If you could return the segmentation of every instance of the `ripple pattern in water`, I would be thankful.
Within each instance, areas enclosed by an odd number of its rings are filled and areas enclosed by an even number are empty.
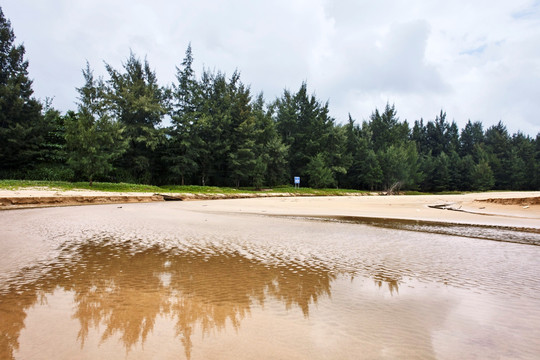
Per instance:
[[[185,212],[175,206],[165,208],[154,205],[56,209],[10,213],[0,220],[4,234],[12,234],[18,220],[27,224],[23,238],[3,237],[2,244],[8,251],[0,264],[5,271],[0,279],[0,358],[102,358],[115,353],[128,358],[285,358],[298,359],[493,358],[534,359],[540,348],[540,283],[538,279],[540,247],[454,236],[397,230],[357,224],[242,215],[221,215]],[[24,248],[25,253],[11,253]]]

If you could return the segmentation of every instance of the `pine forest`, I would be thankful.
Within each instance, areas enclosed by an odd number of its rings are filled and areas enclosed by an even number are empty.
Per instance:
[[[49,100],[42,102],[34,97],[23,45],[16,44],[11,24],[0,10],[0,178],[9,179],[122,182],[161,185],[183,184],[263,188],[292,183],[293,176],[301,176],[302,184],[317,188],[345,188],[377,191],[395,189],[426,191],[540,190],[540,134],[533,136],[519,132],[510,134],[502,122],[486,128],[481,122],[469,121],[461,130],[442,110],[431,119],[400,120],[397,109],[390,102],[382,109],[374,109],[370,117],[359,121],[350,116],[347,122],[339,123],[329,115],[329,103],[320,100],[309,91],[307,83],[301,83],[296,91],[284,90],[280,97],[269,101],[261,94],[252,94],[249,85],[243,83],[239,71],[228,75],[219,71],[204,70],[200,75],[193,70],[194,55],[189,44],[183,60],[176,69],[176,82],[165,86],[160,84],[150,64],[133,53],[128,54],[121,68],[115,68],[105,63],[106,77],[96,77],[90,64],[82,64],[81,84],[78,89],[77,108],[63,113],[55,109]]]

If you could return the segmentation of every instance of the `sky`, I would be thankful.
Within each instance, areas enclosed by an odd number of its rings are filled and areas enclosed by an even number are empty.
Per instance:
[[[192,46],[195,72],[200,76],[204,68],[231,74],[238,69],[244,84],[250,85],[253,95],[263,91],[267,102],[280,97],[285,89],[296,92],[305,81],[310,92],[323,102],[329,101],[330,113],[338,123],[347,122],[348,114],[359,123],[368,119],[376,108],[383,109],[387,103],[394,104],[399,118],[413,124],[417,119],[434,120],[441,110],[462,129],[468,120],[482,122],[485,129],[502,121],[511,134],[520,131],[533,136],[540,132],[540,1],[522,0],[456,0],[452,1],[398,0],[282,0],[266,1],[244,0],[151,0],[3,0],[1,6],[5,16],[11,21],[17,44],[24,44],[35,96],[41,99],[53,98],[53,106],[61,111],[76,110],[77,88],[83,85],[82,69],[88,61],[95,74],[106,77],[104,62],[120,71],[131,51],[142,59],[146,58],[163,86],[175,82],[176,67],[181,65],[188,43]]]

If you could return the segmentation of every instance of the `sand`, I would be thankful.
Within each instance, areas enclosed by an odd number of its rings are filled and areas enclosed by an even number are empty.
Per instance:
[[[352,196],[306,197],[277,195],[264,193],[264,197],[253,197],[258,195],[243,196],[236,194],[231,198],[221,194],[217,200],[207,200],[183,202],[186,209],[232,213],[239,212],[265,215],[318,216],[346,216],[369,217],[431,221],[441,221],[457,223],[510,226],[540,229],[540,192],[489,192],[458,195],[436,195]],[[118,203],[149,202],[164,201],[163,196],[149,193],[121,193],[80,190],[60,191],[46,189],[33,188],[16,190],[0,190],[0,210],[34,207]],[[182,199],[205,199],[191,194],[182,194]]]
[[[419,232],[344,222],[310,221],[301,217],[335,216],[372,217],[497,225],[496,229],[470,226],[470,230],[504,232],[498,225],[538,229],[530,236],[537,240],[540,224],[538,192],[468,194],[464,195],[301,197],[185,201],[63,207],[75,198],[111,201],[117,196],[153,196],[134,193],[54,192],[36,189],[17,192],[20,199],[38,199],[28,206],[50,205],[46,199],[60,199],[54,208],[0,211],[0,314],[0,332],[8,340],[0,343],[0,358],[75,358],[98,359],[110,357],[138,358],[243,359],[255,358],[320,359],[424,358],[429,359],[491,358],[536,359],[540,349],[540,297],[540,246],[531,246],[511,240],[488,241],[490,237],[439,234],[424,226]],[[14,199],[13,192],[2,192],[3,199]],[[441,205],[458,211],[429,207]],[[528,238],[531,232],[519,235]]]
[[[484,193],[460,195],[374,196],[310,197],[267,198],[255,199],[238,199],[223,201],[205,201],[186,203],[183,208],[190,209],[200,209],[205,211],[254,213],[263,215],[322,216],[341,216],[370,217],[432,221],[440,221],[454,223],[523,227],[540,229],[540,205],[528,205],[540,196],[539,192],[502,192],[500,193]],[[483,201],[488,199],[523,199],[516,202],[520,205],[506,205]],[[447,210],[431,206],[446,206]]]

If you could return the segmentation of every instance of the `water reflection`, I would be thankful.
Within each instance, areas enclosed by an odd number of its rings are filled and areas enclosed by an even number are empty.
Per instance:
[[[27,313],[34,305],[43,303],[54,293],[60,291],[72,293],[74,304],[72,316],[80,325],[77,338],[83,348],[91,330],[99,330],[102,343],[112,337],[118,337],[127,351],[138,343],[144,343],[153,330],[158,317],[165,317],[173,321],[176,335],[183,345],[186,357],[190,358],[193,346],[192,338],[195,328],[202,329],[203,335],[222,330],[227,326],[238,328],[254,304],[263,307],[268,299],[278,300],[288,309],[300,308],[304,317],[309,317],[310,307],[322,297],[330,297],[330,285],[335,276],[323,266],[311,269],[282,266],[270,266],[261,261],[247,258],[236,252],[213,249],[203,251],[181,252],[154,247],[141,249],[126,244],[103,240],[65,247],[55,261],[26,269],[25,274],[11,281],[9,289],[0,294],[0,310],[2,314],[0,325],[0,359],[12,359],[19,346],[19,335],[24,328]]]
[[[382,288],[384,284],[385,285],[387,286],[389,291],[392,296],[395,292],[395,294],[399,294],[399,282],[401,277],[397,277],[391,276],[386,273],[381,271],[375,274],[374,274],[373,278],[376,285],[380,288]]]

